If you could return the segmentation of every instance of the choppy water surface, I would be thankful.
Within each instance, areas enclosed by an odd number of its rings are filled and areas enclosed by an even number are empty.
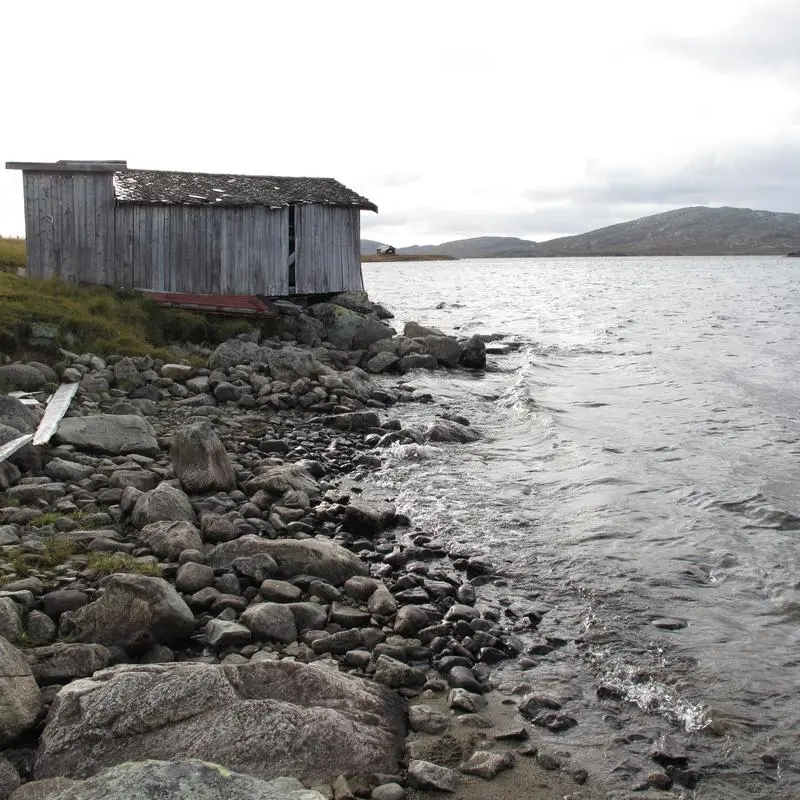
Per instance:
[[[516,604],[546,603],[550,608],[540,632],[564,635],[571,643],[530,671],[509,677],[552,686],[580,707],[579,726],[555,740],[589,762],[599,776],[631,786],[629,773],[643,764],[651,736],[677,730],[691,749],[690,766],[703,776],[695,792],[699,798],[800,797],[800,263],[786,257],[521,260],[364,264],[369,295],[394,310],[398,329],[411,318],[456,334],[502,333],[522,345],[516,353],[490,357],[491,369],[482,375],[414,373],[408,381],[468,416],[484,437],[473,445],[394,449],[377,481],[417,523],[454,541],[477,543],[501,566],[509,582],[492,597]],[[602,684],[616,688],[628,701],[613,705],[599,701],[593,687]],[[651,624],[664,616],[686,624],[679,630],[664,630]],[[440,409],[423,406],[401,414],[431,415]]]

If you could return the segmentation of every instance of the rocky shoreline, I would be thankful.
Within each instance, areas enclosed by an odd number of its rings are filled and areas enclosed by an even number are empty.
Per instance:
[[[494,566],[481,554],[450,545],[417,528],[386,499],[365,493],[363,479],[381,465],[381,449],[396,443],[436,442],[449,448],[478,438],[468,420],[444,413],[424,429],[403,426],[404,404],[434,402],[401,377],[411,369],[483,368],[487,350],[480,336],[463,342],[411,323],[400,337],[382,321],[388,314],[365,298],[346,296],[310,309],[282,301],[280,327],[269,337],[243,335],[207,353],[207,366],[61,352],[49,366],[39,361],[0,367],[0,378],[10,387],[36,392],[60,380],[80,382],[80,391],[49,447],[25,447],[0,466],[0,799],[130,797],[369,798],[389,800],[444,792],[457,797],[488,797],[517,773],[554,796],[606,796],[569,757],[535,745],[536,728],[557,732],[576,724],[555,699],[531,691],[502,698],[489,691],[493,667],[525,651],[520,634],[537,628],[542,610],[503,614],[479,604],[476,589],[493,578]],[[0,444],[35,428],[40,414],[11,396],[0,396]],[[673,785],[669,772],[686,760],[666,745],[637,797]],[[392,386],[377,386],[369,376],[399,372]],[[523,715],[509,722],[509,704]]]

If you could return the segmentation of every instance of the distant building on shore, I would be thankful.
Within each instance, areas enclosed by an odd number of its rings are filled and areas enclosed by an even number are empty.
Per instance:
[[[377,206],[333,179],[213,174],[129,169],[125,161],[60,161],[53,163],[9,162],[5,168],[23,170],[28,276],[39,278],[57,276],[65,281],[162,292],[226,295],[261,295],[269,297],[363,290],[360,254],[360,210],[377,211]]]

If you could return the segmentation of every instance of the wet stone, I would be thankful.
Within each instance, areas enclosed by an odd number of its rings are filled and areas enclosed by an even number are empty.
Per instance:
[[[463,773],[480,777],[489,781],[502,771],[512,768],[515,764],[515,760],[513,754],[509,752],[499,753],[478,750],[464,763],[460,767],[460,771]]]
[[[473,693],[461,688],[456,688],[451,690],[448,696],[448,707],[452,709],[475,713],[481,710],[487,706],[488,702],[482,695]]]
[[[476,678],[469,668],[462,666],[455,666],[448,672],[447,679],[448,683],[451,687],[464,689],[472,693],[481,694],[484,692],[484,688]]]

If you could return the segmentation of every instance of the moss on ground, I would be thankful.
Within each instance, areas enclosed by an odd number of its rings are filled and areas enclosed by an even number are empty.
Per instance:
[[[94,552],[89,554],[87,567],[89,571],[103,575],[118,573],[134,573],[142,575],[160,577],[162,573],[160,566],[157,564],[140,561],[129,555]]]
[[[0,271],[16,273],[16,271],[26,266],[26,248],[25,239],[0,237]]]

